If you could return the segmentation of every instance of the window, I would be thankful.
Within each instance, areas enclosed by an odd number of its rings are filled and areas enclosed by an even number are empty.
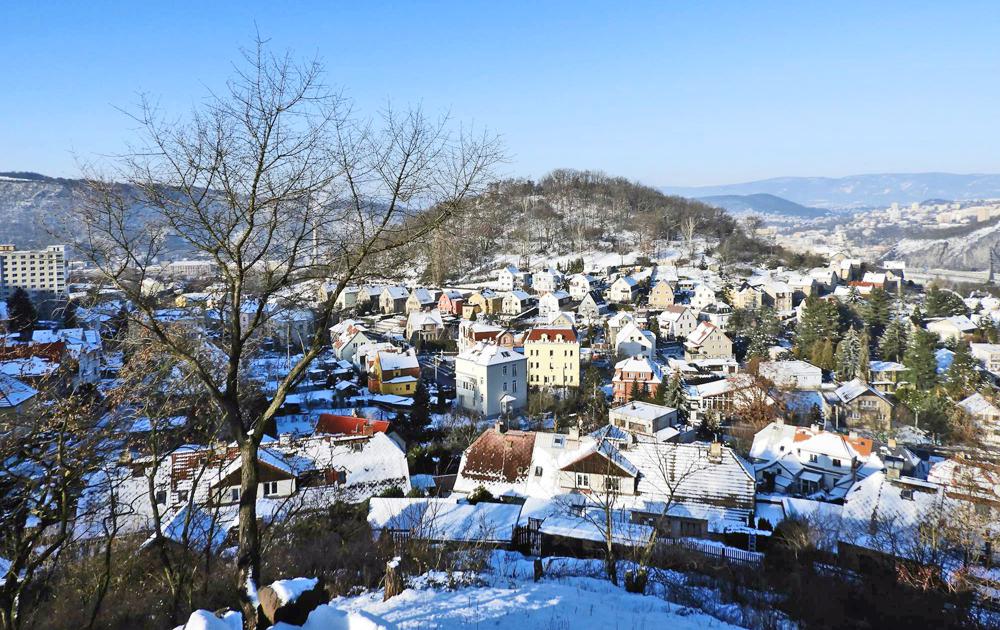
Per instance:
[[[589,487],[589,478],[587,474],[576,473],[576,485],[579,487]]]
[[[271,481],[263,483],[263,492],[264,496],[267,496],[277,494],[279,490],[278,481]]]
[[[902,489],[900,493],[901,498],[905,500],[913,501],[914,499],[913,490],[908,488],[906,489]]]
[[[680,536],[697,536],[701,534],[701,528],[699,523],[695,521],[682,520],[680,523]]]
[[[156,503],[162,505],[166,504],[166,491],[157,491],[155,494]]]
[[[842,463],[840,459],[833,459],[831,464],[835,467],[841,467]]]
[[[564,448],[565,444],[565,436],[561,435],[557,435],[553,437],[553,441],[552,443],[554,448]]]
[[[543,468],[540,466],[536,466],[534,470],[535,477],[536,476],[542,476],[543,472]]]
[[[809,457],[809,461],[812,463],[817,463],[818,461],[818,456],[815,454],[810,454]]]
[[[604,480],[604,484],[605,490],[613,492],[619,492],[620,488],[620,479],[616,477],[611,476],[607,476]]]
[[[234,503],[239,502],[240,498],[240,488],[236,487],[230,489],[230,501]]]

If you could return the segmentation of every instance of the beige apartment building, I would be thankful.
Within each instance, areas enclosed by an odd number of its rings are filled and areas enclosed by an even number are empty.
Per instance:
[[[49,299],[61,297],[66,293],[66,266],[64,245],[50,246],[42,250],[17,250],[15,245],[0,245],[0,299],[6,300],[18,287],[28,292],[32,299]]]
[[[529,332],[524,341],[524,352],[528,362],[528,385],[532,387],[578,387],[580,383],[580,344],[573,328],[560,328],[536,327]]]

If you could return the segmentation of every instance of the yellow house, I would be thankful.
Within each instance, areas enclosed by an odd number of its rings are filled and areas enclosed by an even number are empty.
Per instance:
[[[370,362],[368,370],[368,388],[370,392],[375,393],[412,397],[416,391],[420,376],[420,366],[416,356],[410,352],[393,352],[379,351]]]
[[[674,289],[666,280],[661,280],[655,284],[650,293],[649,298],[649,304],[650,308],[663,310],[668,306],[673,305],[675,298]]]
[[[482,291],[478,291],[472,294],[467,301],[467,305],[479,307],[479,312],[489,316],[501,312],[503,299],[501,295],[489,290]]]
[[[523,346],[527,361],[528,387],[578,387],[580,383],[580,344],[573,328],[545,327],[531,329],[525,338]]]

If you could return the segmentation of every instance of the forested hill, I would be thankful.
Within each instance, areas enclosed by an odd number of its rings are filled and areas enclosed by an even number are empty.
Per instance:
[[[558,169],[538,180],[514,179],[499,182],[476,201],[475,208],[451,223],[445,233],[428,245],[426,252],[431,279],[440,282],[490,264],[497,256],[508,255],[536,259],[576,253],[601,252],[656,254],[658,241],[707,240],[714,252],[731,261],[747,261],[766,256],[784,256],[786,252],[747,236],[741,224],[724,210],[696,200],[666,195],[655,189],[630,180],[593,171]]]

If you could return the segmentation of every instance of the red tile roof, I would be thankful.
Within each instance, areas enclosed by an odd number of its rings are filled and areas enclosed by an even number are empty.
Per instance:
[[[525,342],[532,341],[540,341],[543,334],[547,334],[550,341],[554,341],[558,335],[562,335],[565,342],[576,342],[577,338],[574,329],[567,327],[556,327],[548,328],[544,327],[540,328],[537,327],[530,330],[524,340]]]
[[[316,433],[361,435],[379,432],[386,433],[389,429],[390,425],[389,421],[377,420],[371,420],[364,418],[323,413],[319,416],[316,426]]]

